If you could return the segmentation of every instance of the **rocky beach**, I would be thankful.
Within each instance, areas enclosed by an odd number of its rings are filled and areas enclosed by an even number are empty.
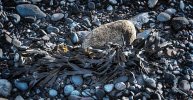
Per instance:
[[[0,0],[0,100],[192,100],[193,98],[193,0]]]

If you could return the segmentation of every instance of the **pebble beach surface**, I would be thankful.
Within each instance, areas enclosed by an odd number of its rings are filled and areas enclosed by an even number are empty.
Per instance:
[[[140,99],[161,100],[189,100],[193,99],[193,8],[193,0],[0,0],[0,100],[43,100],[47,99],[70,100],[134,100]]]

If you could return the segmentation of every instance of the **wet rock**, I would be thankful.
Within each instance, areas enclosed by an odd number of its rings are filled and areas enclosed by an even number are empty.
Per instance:
[[[0,28],[1,30],[4,26],[0,21]]]
[[[148,7],[151,8],[152,8],[157,4],[158,0],[148,0]]]
[[[96,92],[96,96],[98,99],[102,99],[105,95],[105,93],[103,89],[97,89]]]
[[[75,0],[68,0],[68,2],[73,2],[77,0]]]
[[[84,90],[83,90],[81,94],[86,97],[90,96],[91,94],[91,89],[86,89]]]
[[[111,11],[109,12],[113,11],[113,7],[114,6],[110,5],[107,7],[107,11]]]
[[[18,14],[11,14],[10,16],[13,21],[15,24],[19,23],[21,18],[20,17]]]
[[[115,88],[118,90],[122,90],[126,89],[126,86],[124,82],[120,82],[115,84]]]
[[[188,81],[186,80],[182,80],[179,82],[179,86],[178,86],[181,90],[185,91],[189,91],[190,89],[190,85]]]
[[[47,35],[45,35],[41,38],[45,41],[51,40],[49,39],[51,38]]]
[[[100,26],[101,24],[101,23],[97,16],[94,16],[94,18],[92,22],[94,25]]]
[[[32,0],[30,1],[34,4],[41,2],[43,0]]]
[[[130,19],[137,28],[140,29],[142,28],[142,25],[148,22],[149,22],[150,18],[149,13],[147,12],[143,13],[141,13],[135,16]]]
[[[157,20],[162,22],[169,21],[171,18],[172,17],[168,14],[164,12],[162,12],[157,16]]]
[[[3,52],[1,48],[0,49],[0,58],[4,57],[3,56]]]
[[[17,80],[15,80],[14,83],[16,88],[17,88],[22,91],[26,91],[28,88],[28,84],[25,82],[21,82]]]
[[[49,96],[53,97],[57,96],[58,92],[54,89],[50,89],[49,92]]]
[[[77,75],[76,76],[72,76],[71,79],[72,83],[78,86],[81,86],[83,84],[83,80],[81,76]]]
[[[74,87],[71,85],[66,85],[64,88],[64,94],[67,95],[71,94],[72,91],[74,91]]]
[[[174,15],[176,13],[176,9],[172,8],[169,8],[164,11],[164,12],[170,15]]]
[[[81,11],[77,4],[72,4],[74,5],[70,5],[69,8],[70,13],[73,14],[77,15],[81,13]]]
[[[12,43],[13,43],[14,46],[19,47],[21,46],[21,41],[20,41],[17,39],[13,39]]]
[[[80,100],[82,98],[79,96],[73,95],[69,95],[71,96],[68,96],[68,100]]]
[[[88,8],[92,10],[96,9],[95,8],[95,3],[93,2],[88,2]]]
[[[135,74],[132,72],[130,72],[128,76],[129,77],[128,81],[129,79],[129,83],[134,84],[138,83],[137,82],[136,77],[135,79]]]
[[[24,100],[24,98],[20,95],[19,95],[14,99],[17,100]]]
[[[111,92],[113,90],[114,86],[114,84],[108,84],[104,85],[104,90],[107,92]]]
[[[146,85],[150,87],[151,88],[156,88],[156,81],[152,78],[147,78],[143,79],[145,80]]]
[[[14,57],[14,62],[18,62],[20,58],[20,56],[17,52]]]
[[[12,89],[12,85],[11,84],[8,80],[4,79],[0,79],[0,94],[1,96],[5,96],[6,97],[10,95]]]
[[[164,73],[164,77],[166,82],[169,83],[173,83],[176,78],[177,77],[173,74],[169,72],[165,72],[167,73]]]
[[[182,29],[186,27],[189,23],[189,21],[184,17],[174,17],[172,20],[172,27],[177,31]]]
[[[118,3],[117,0],[109,0],[109,3],[114,5]]]
[[[193,89],[193,82],[191,82],[190,85],[191,89]]]
[[[89,18],[86,16],[87,17],[83,17],[83,24],[88,27],[91,27],[92,25],[90,22]]]
[[[71,40],[73,44],[77,44],[79,41],[78,35],[74,32],[70,34]]]
[[[114,84],[117,83],[121,82],[125,82],[129,79],[128,78],[127,76],[122,76],[118,77],[118,78],[114,80]]]
[[[9,35],[5,34],[5,38],[7,42],[12,43],[12,39]]]
[[[72,91],[70,95],[74,95],[79,96],[80,94],[81,93],[77,90],[73,90],[75,91]]]
[[[151,32],[151,29],[147,29],[149,30],[145,30],[142,32],[137,34],[137,38],[140,39],[140,38],[143,39],[147,39]]]
[[[123,45],[122,37],[125,35],[127,37],[124,37],[126,41],[126,43],[131,44],[136,38],[136,31],[134,26],[131,21],[125,20],[120,20],[118,21],[113,22],[106,24],[102,25],[99,27],[95,29],[90,33],[92,34],[89,34],[83,42],[82,46],[85,47],[90,47],[88,46],[97,47],[103,46],[107,43],[110,42],[117,43],[121,45]],[[124,29],[124,33],[123,31]]]
[[[184,11],[185,5],[183,0],[180,0],[180,8],[183,12]]]
[[[144,79],[142,75],[137,75],[136,78],[137,84],[141,85],[141,86],[145,84],[145,83]]]
[[[48,33],[53,33],[51,32],[55,33],[59,33],[60,31],[58,28],[53,26],[49,25],[46,29]]]
[[[23,17],[32,16],[36,16],[38,18],[42,18],[46,17],[46,14],[40,10],[38,6],[31,4],[19,4],[21,5],[17,5],[16,8],[17,12]]]
[[[61,20],[64,16],[64,14],[60,13],[56,13],[52,15],[51,18],[52,21],[57,21]]]
[[[24,17],[24,19],[25,21],[31,23],[33,23],[38,19],[34,16],[26,16],[28,17]]]

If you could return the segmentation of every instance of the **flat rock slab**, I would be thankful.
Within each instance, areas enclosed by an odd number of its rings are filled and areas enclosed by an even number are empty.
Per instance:
[[[42,18],[46,17],[46,14],[42,11],[40,10],[38,6],[31,4],[19,4],[21,5],[17,5],[16,8],[17,12],[23,17],[33,16],[38,18]]]
[[[85,40],[83,41],[83,45],[81,46],[86,47],[90,47],[88,46],[95,47],[99,47],[103,46],[107,43],[110,42],[117,43],[121,45],[124,45],[123,38],[123,36],[126,43],[127,44],[131,44],[136,38],[136,31],[133,23],[127,20],[119,20],[114,22],[113,22],[102,25],[95,29],[88,35],[87,36]]]

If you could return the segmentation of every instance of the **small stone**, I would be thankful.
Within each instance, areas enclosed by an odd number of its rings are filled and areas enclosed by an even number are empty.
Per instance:
[[[157,16],[157,20],[162,22],[169,21],[171,18],[172,17],[168,14],[164,12],[162,12]]]
[[[77,0],[75,0],[68,0],[68,2],[73,2]]]
[[[182,29],[186,27],[189,23],[189,21],[184,17],[174,17],[172,20],[172,27],[177,31]]]
[[[50,89],[49,92],[49,96],[53,97],[57,96],[58,92],[54,89]]]
[[[91,94],[91,89],[86,89],[84,90],[83,90],[81,94],[86,97],[90,96]]]
[[[0,21],[0,28],[1,30],[4,26]]]
[[[178,83],[180,84],[178,85],[181,90],[185,91],[189,91],[190,89],[190,85],[188,81],[186,80],[182,80]]]
[[[176,9],[170,8],[169,8],[164,11],[164,12],[170,15],[174,15],[176,13]]]
[[[6,97],[10,95],[12,89],[12,85],[11,84],[8,80],[4,79],[0,79],[0,94],[1,96],[5,96]]]
[[[20,41],[17,39],[13,39],[12,44],[13,42],[13,45],[17,46],[15,47],[20,47],[21,45],[21,41]]]
[[[13,20],[13,21],[15,24],[19,23],[21,18],[20,17],[18,14],[12,14],[10,15]]]
[[[60,31],[58,28],[53,26],[49,25],[46,29],[48,33],[52,33],[51,32],[55,33],[59,33]]]
[[[7,42],[12,43],[12,39],[9,35],[5,34],[5,39],[6,37]]]
[[[167,73],[164,73],[164,77],[166,82],[169,83],[173,83],[173,82],[176,78],[177,77],[173,74],[169,72],[165,72]]]
[[[144,12],[146,13],[141,13],[135,16],[130,19],[133,23],[138,29],[141,29],[143,24],[148,23],[150,19],[150,16],[148,12]]]
[[[30,1],[34,4],[41,2],[43,0],[32,0]]]
[[[191,89],[193,89],[193,82],[190,83]]]
[[[28,88],[28,84],[24,82],[20,82],[16,80],[15,79],[14,83],[17,88],[22,91],[26,91]]]
[[[71,40],[73,44],[75,44],[79,42],[79,40],[78,36],[74,31],[71,35]]]
[[[0,58],[4,57],[3,56],[3,52],[1,48],[0,49]]]
[[[74,95],[79,96],[80,94],[81,93],[77,90],[73,90],[75,91],[72,91],[70,95]]]
[[[117,0],[109,0],[109,4],[110,3],[114,5],[117,4]]]
[[[107,11],[113,11],[113,8],[110,4],[107,8]]]
[[[93,2],[89,2],[88,4],[88,8],[92,10],[96,9],[95,8],[95,3]]]
[[[101,24],[101,23],[97,16],[94,16],[92,23],[95,25],[100,26]]]
[[[97,89],[96,92],[96,97],[100,100],[105,96],[105,93],[103,89]]]
[[[45,35],[41,38],[45,41],[51,40],[49,39],[51,38],[47,35]]]
[[[66,18],[65,21],[66,24],[69,25],[73,23],[74,22],[73,19],[69,18]]]
[[[24,100],[24,98],[20,95],[19,95],[14,99],[17,100]]]
[[[76,4],[71,5],[69,6],[69,10],[71,14],[76,14],[76,15],[81,13],[81,11],[78,5]]]
[[[155,7],[156,3],[157,5],[158,0],[148,0],[148,7],[151,8]]]
[[[145,80],[146,85],[150,87],[151,88],[156,88],[156,81],[152,78],[147,78],[143,79]]]
[[[24,17],[24,19],[25,21],[31,23],[33,23],[38,19],[34,16],[28,16]]]
[[[90,21],[88,17],[84,17],[83,20],[83,24],[88,27],[91,27],[92,25],[90,22]]]
[[[108,84],[104,85],[104,90],[107,92],[111,92],[113,90],[114,86],[114,84]]]
[[[151,32],[151,29],[147,29],[149,30],[145,30],[142,32],[137,34],[137,38],[140,39],[140,38],[143,39],[147,39]]]
[[[67,100],[81,100],[82,97],[74,95],[70,95],[70,97],[69,95]]]
[[[118,78],[114,80],[114,84],[121,82],[124,82],[128,81],[128,77],[126,76],[122,76],[118,77]]]
[[[77,75],[76,76],[72,76],[71,79],[72,83],[73,83],[78,86],[81,86],[83,84],[83,80],[81,76]]]
[[[17,5],[16,8],[17,12],[23,17],[32,16],[36,16],[38,18],[42,18],[46,17],[46,14],[40,10],[38,6],[31,4],[19,4],[21,5]]]
[[[19,53],[16,53],[14,57],[14,62],[18,62],[20,58],[20,57]]]
[[[66,95],[70,95],[73,90],[74,92],[74,87],[71,85],[66,85],[64,88],[64,94]]]
[[[184,11],[185,5],[183,0],[180,0],[180,8],[183,12]]]
[[[126,86],[124,82],[120,82],[115,84],[115,88],[118,90],[123,90],[127,87]]]
[[[60,13],[56,13],[52,15],[51,18],[52,21],[57,21],[61,20],[64,16],[64,14]]]

